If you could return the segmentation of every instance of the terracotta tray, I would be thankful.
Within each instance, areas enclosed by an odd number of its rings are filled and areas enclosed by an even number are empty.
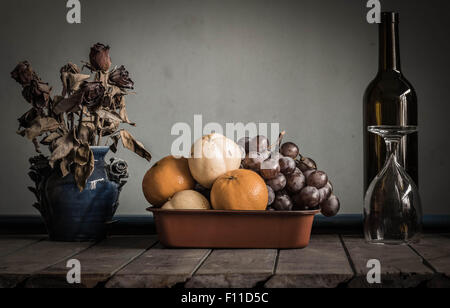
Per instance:
[[[178,248],[271,248],[278,249],[305,248],[309,243],[314,216],[320,211],[308,211],[300,212],[296,211],[282,212],[256,211],[243,211],[167,210],[149,208],[148,211],[153,212],[159,239],[164,246]]]

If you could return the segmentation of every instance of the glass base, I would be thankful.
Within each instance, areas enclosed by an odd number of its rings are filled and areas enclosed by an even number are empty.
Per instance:
[[[420,236],[419,236],[406,240],[402,240],[390,239],[392,240],[386,239],[379,240],[375,239],[367,239],[366,237],[366,242],[370,244],[379,245],[388,245],[386,246],[403,245],[416,244],[420,242]]]

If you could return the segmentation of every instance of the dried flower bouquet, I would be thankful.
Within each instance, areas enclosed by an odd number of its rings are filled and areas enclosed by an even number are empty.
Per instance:
[[[49,158],[42,155],[34,158],[53,168],[59,168],[62,177],[73,174],[78,187],[81,192],[94,169],[94,157],[90,146],[101,146],[102,138],[106,145],[111,140],[111,149],[115,154],[120,139],[123,146],[149,161],[151,160],[151,155],[144,147],[142,143],[138,141],[127,131],[119,127],[123,123],[135,126],[127,116],[125,97],[134,87],[134,83],[131,79],[127,70],[122,66],[111,69],[112,64],[109,53],[110,47],[97,42],[91,49],[88,63],[82,67],[90,70],[91,74],[83,74],[77,65],[69,63],[61,68],[60,75],[63,87],[61,95],[51,96],[52,87],[41,80],[32,68],[29,62],[25,61],[18,64],[10,75],[23,87],[22,94],[26,101],[31,104],[32,108],[18,119],[20,125],[18,134],[32,141],[37,152],[41,154],[40,145],[48,146],[50,153]]]

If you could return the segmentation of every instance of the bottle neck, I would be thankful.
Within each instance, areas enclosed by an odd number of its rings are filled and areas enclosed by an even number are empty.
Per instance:
[[[386,17],[382,19],[382,21],[379,25],[379,72],[393,71],[400,72],[401,70],[400,59],[399,34],[398,19]]]

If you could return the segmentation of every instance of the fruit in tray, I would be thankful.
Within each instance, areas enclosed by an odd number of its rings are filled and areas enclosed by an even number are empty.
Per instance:
[[[189,167],[192,174],[196,181],[204,187],[210,189],[213,185],[217,178],[229,171],[239,169],[241,162],[242,155],[240,147],[233,141],[220,134],[212,134],[203,137],[194,144],[191,151],[191,158],[189,158]]]
[[[340,210],[340,201],[333,193],[333,187],[326,173],[317,169],[317,164],[311,158],[303,157],[298,146],[290,141],[282,144],[283,132],[276,145],[271,145],[267,137],[259,136],[251,139],[247,137],[241,139],[237,143],[219,134],[213,134],[205,136],[193,145],[189,160],[183,158],[177,159],[171,156],[165,158],[159,162],[148,171],[143,182],[143,186],[145,197],[153,206],[168,209],[195,209],[240,210],[295,211],[321,210],[322,214],[328,217],[335,216]],[[273,151],[275,146],[279,151]]]
[[[176,158],[173,156],[168,156],[155,164],[146,174],[143,180],[142,186],[145,197],[149,203],[156,207],[161,207],[172,197],[178,192],[186,190],[193,190],[195,187],[195,181],[190,172],[187,158]]]
[[[264,181],[258,174],[251,170],[240,169],[228,172],[218,178],[215,182],[211,191],[211,201],[212,207],[216,210],[265,210],[268,203],[268,190]]]
[[[211,209],[210,203],[209,203],[208,199],[198,192],[193,190],[187,190],[178,192],[171,198],[165,203],[162,209],[171,210],[207,210]]]

